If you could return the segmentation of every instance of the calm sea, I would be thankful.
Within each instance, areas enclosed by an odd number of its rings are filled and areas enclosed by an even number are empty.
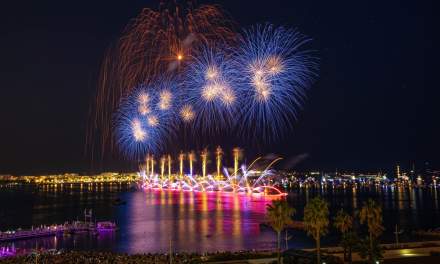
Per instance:
[[[276,247],[276,237],[273,231],[259,225],[265,221],[265,206],[272,201],[264,197],[216,193],[203,193],[143,190],[132,184],[96,184],[71,185],[55,186],[11,185],[0,185],[0,230],[35,227],[46,224],[61,224],[67,221],[84,220],[84,209],[92,209],[94,221],[115,221],[119,228],[118,232],[102,234],[97,236],[85,234],[60,236],[0,243],[0,251],[28,252],[37,249],[55,249],[100,250],[133,253],[165,252],[172,248],[176,251],[208,251],[254,249],[272,249]],[[304,189],[292,190],[286,199],[297,209],[296,220],[301,220],[304,206],[308,200],[317,195],[324,197],[328,202],[332,217],[341,207],[350,212],[358,211],[366,199],[372,198],[381,203],[384,211],[384,219],[386,230],[381,239],[386,242],[393,242],[396,224],[401,231],[400,241],[421,240],[410,233],[414,230],[440,227],[439,189],[402,189],[387,187],[374,187],[352,189]],[[288,247],[302,248],[313,247],[313,242],[303,231],[290,229]],[[337,234],[332,229],[323,241],[324,245],[337,245]],[[126,203],[122,205],[114,205],[114,201],[119,198]]]

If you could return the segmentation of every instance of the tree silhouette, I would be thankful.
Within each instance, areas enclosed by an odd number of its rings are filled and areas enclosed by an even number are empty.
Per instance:
[[[359,214],[360,222],[362,224],[366,224],[368,228],[369,238],[369,258],[370,262],[373,262],[375,257],[374,250],[374,245],[375,245],[374,241],[381,235],[384,230],[382,223],[382,209],[374,200],[370,199],[366,202],[365,202]]]
[[[315,197],[307,204],[304,210],[304,227],[307,232],[307,234],[312,236],[316,242],[317,254],[317,263],[320,264],[320,260],[321,256],[320,251],[320,238],[327,233],[328,229],[329,221],[329,217],[328,204],[323,200],[319,197]]]
[[[280,263],[280,247],[281,233],[286,226],[292,223],[291,217],[295,214],[296,210],[294,208],[290,207],[286,200],[275,200],[271,202],[273,203],[267,205],[267,217],[269,225],[274,229],[277,234],[277,255],[278,263]]]

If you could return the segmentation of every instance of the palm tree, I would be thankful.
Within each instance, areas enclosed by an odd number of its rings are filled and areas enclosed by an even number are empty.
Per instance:
[[[316,240],[317,256],[317,263],[320,264],[321,260],[320,251],[320,238],[327,233],[329,222],[329,217],[328,204],[323,200],[319,197],[315,197],[307,204],[304,210],[304,227],[307,232],[307,234],[312,236]]]
[[[371,199],[370,199],[366,202],[365,202],[359,214],[360,222],[362,224],[366,223],[368,228],[369,238],[369,253],[370,251],[369,258],[370,262],[374,261],[373,260],[373,255],[374,245],[373,241],[385,230],[382,224],[382,208]]]
[[[347,243],[351,235],[350,233],[353,227],[353,217],[348,214],[342,209],[337,213],[337,214],[335,218],[334,219],[334,227],[341,233],[342,237],[341,241],[344,249],[344,260],[347,260],[347,247],[349,247],[349,261],[351,264],[351,243]]]
[[[276,231],[277,235],[277,255],[278,263],[280,263],[280,247],[281,233],[286,226],[292,223],[291,217],[295,214],[296,210],[294,208],[290,207],[286,200],[273,200],[271,206],[269,203],[267,206],[267,217],[269,225]]]

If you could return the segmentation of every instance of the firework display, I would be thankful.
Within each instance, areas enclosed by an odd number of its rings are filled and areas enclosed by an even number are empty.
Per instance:
[[[158,10],[146,8],[127,26],[122,35],[109,49],[104,59],[100,75],[100,83],[92,116],[86,146],[103,155],[116,143],[125,156],[131,158],[142,158],[145,153],[160,153],[175,134],[179,136],[182,128],[194,138],[200,137],[207,138],[229,134],[246,141],[256,140],[262,143],[270,143],[279,139],[290,131],[305,98],[307,90],[317,75],[317,60],[305,46],[310,40],[295,30],[268,24],[254,26],[237,33],[233,28],[233,24],[224,14],[218,6],[210,5],[196,6],[194,1],[181,2],[161,1]]]
[[[200,151],[200,158],[201,174],[195,174],[193,170],[194,162],[194,153],[191,152],[186,155],[182,153],[178,155],[179,165],[178,173],[173,173],[172,163],[172,159],[170,155],[164,155],[156,160],[153,155],[148,155],[139,172],[142,182],[142,187],[146,189],[192,191],[200,192],[211,191],[227,192],[250,195],[281,196],[288,195],[276,186],[274,186],[273,181],[275,175],[270,167],[283,158],[277,158],[270,160],[268,165],[255,169],[255,165],[262,157],[255,159],[248,167],[244,164],[238,169],[234,171],[229,171],[225,166],[221,173],[220,169],[223,151],[218,147],[215,153],[215,157],[217,170],[213,175],[207,172],[207,162],[209,154],[207,149]],[[238,168],[239,160],[238,152],[234,148],[234,168]],[[189,162],[189,170],[185,174],[184,162]]]
[[[196,5],[195,1],[173,1],[161,0],[158,9],[144,8],[140,14],[129,23],[118,40],[110,46],[105,55],[101,67],[99,84],[96,96],[96,101],[91,113],[89,129],[87,139],[91,143],[85,145],[93,146],[98,138],[97,145],[100,153],[105,153],[114,146],[114,131],[111,125],[114,113],[124,98],[130,95],[139,84],[149,84],[165,73],[172,74],[177,74],[184,70],[190,60],[193,50],[203,45],[212,45],[216,43],[231,44],[235,42],[236,38],[232,23],[217,5]]]
[[[252,27],[237,32],[218,6],[210,5],[196,6],[194,1],[179,2],[175,1],[161,1],[158,10],[146,8],[127,26],[122,35],[109,49],[101,66],[100,83],[96,98],[96,103],[92,113],[86,145],[101,154],[111,152],[115,143],[127,158],[136,160],[144,157],[148,153],[162,154],[168,143],[176,138],[199,138],[208,139],[226,135],[235,137],[246,142],[257,141],[261,144],[273,142],[283,137],[291,129],[305,98],[307,90],[317,75],[317,60],[305,46],[310,40],[295,30],[266,24]]]
[[[194,133],[205,137],[224,131],[233,131],[244,138],[253,138],[263,142],[269,142],[281,138],[284,131],[288,131],[305,97],[306,91],[316,74],[317,63],[308,50],[301,49],[309,40],[296,31],[267,24],[263,26],[257,26],[243,32],[239,46],[218,48],[203,46],[192,56],[191,60],[183,74],[175,74],[175,82],[163,77],[159,78],[150,85],[142,85],[140,89],[135,89],[122,103],[119,110],[117,141],[126,154],[143,155],[147,152],[152,153],[159,152],[171,136],[179,133],[180,123],[188,125]]]

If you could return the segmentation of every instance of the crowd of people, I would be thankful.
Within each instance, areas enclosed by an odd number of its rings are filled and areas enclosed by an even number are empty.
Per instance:
[[[53,252],[33,253],[28,255],[9,257],[0,260],[0,264],[20,264],[24,263],[55,264],[77,264],[81,263],[88,264],[117,264],[121,263],[135,264],[139,263],[154,264],[170,263],[170,258],[172,258],[172,263],[186,264],[193,263],[216,262],[220,262],[226,260],[234,260],[258,258],[270,258],[274,257],[274,253],[270,252],[263,252],[251,250],[249,251],[227,252],[218,252],[206,254],[190,253],[175,253],[171,255],[166,253],[148,254],[135,254],[131,255],[119,253],[105,252],[87,252],[83,251]]]

